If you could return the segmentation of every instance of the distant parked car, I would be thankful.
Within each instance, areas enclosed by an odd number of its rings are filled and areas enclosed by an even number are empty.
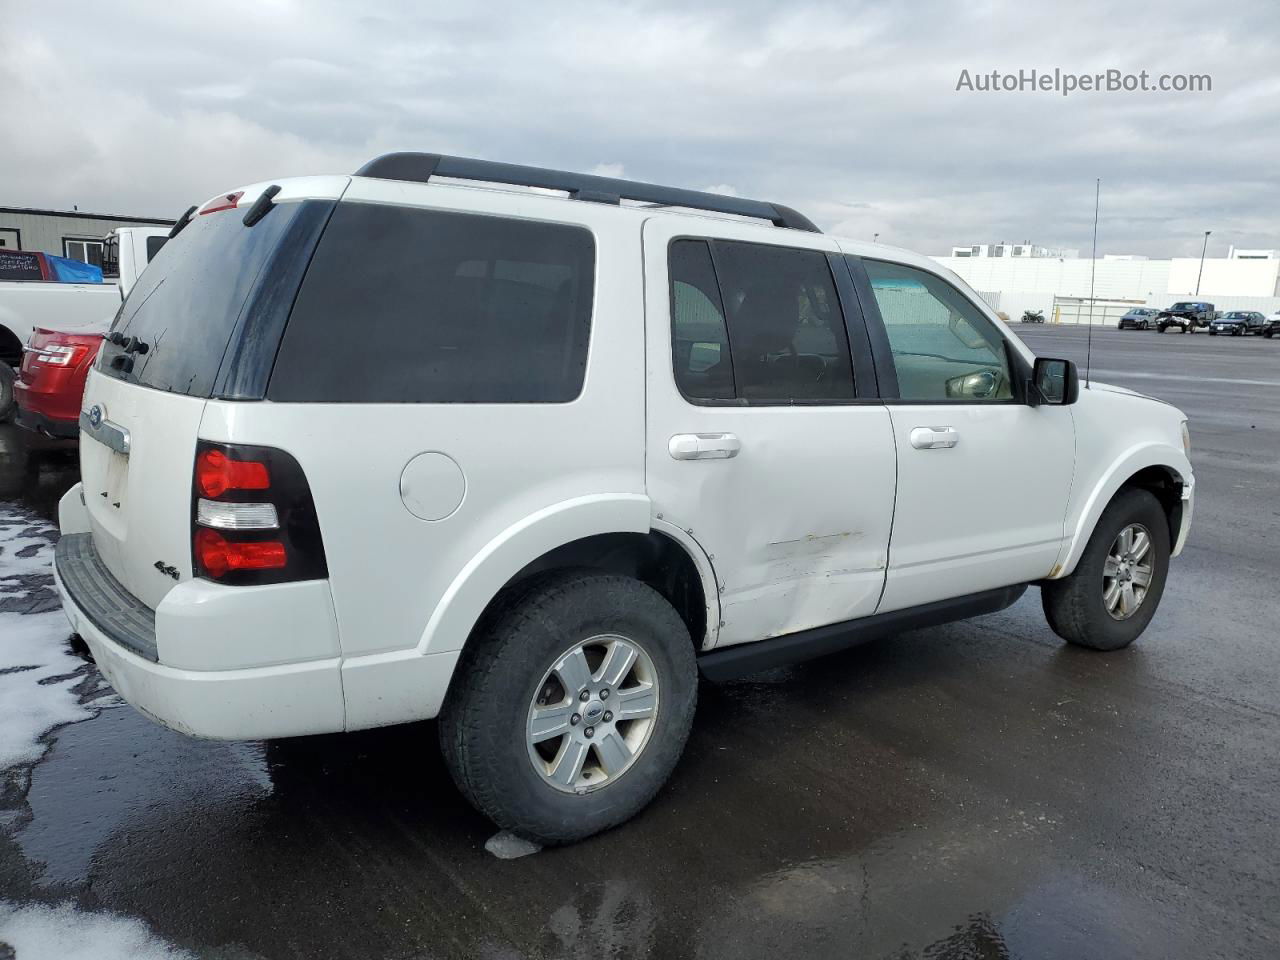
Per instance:
[[[1270,339],[1277,335],[1280,335],[1280,310],[1267,317],[1267,325],[1262,332],[1264,337]]]
[[[101,325],[88,324],[69,330],[52,330],[37,326],[25,351],[14,393],[17,404],[16,422],[21,426],[50,438],[73,439],[78,437],[80,406],[87,376],[101,346],[103,330]]]
[[[1118,329],[1130,329],[1147,330],[1152,326],[1159,311],[1153,308],[1140,307],[1131,310],[1121,317],[1118,323]]]
[[[1182,333],[1194,333],[1198,327],[1208,327],[1216,315],[1214,304],[1202,301],[1177,302],[1158,314],[1155,320],[1158,331],[1164,333],[1169,327],[1177,327]]]
[[[1210,335],[1224,334],[1238,336],[1249,334],[1263,334],[1268,325],[1267,319],[1262,313],[1254,311],[1232,311],[1223,313],[1213,320],[1209,329]]]

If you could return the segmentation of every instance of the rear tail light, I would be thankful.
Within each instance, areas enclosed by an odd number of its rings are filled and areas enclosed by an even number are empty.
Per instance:
[[[319,526],[309,486],[297,461],[286,452],[270,447],[198,442],[193,473],[192,508],[192,567],[195,575],[223,583],[242,585],[286,582],[327,577],[327,567]]]
[[[62,366],[75,365],[82,359],[88,351],[88,347],[81,345],[63,345],[48,345],[41,350],[36,351],[36,360],[53,365]]]

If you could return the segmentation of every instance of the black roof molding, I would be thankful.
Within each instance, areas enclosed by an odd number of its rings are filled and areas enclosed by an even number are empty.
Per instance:
[[[571,198],[591,202],[617,204],[623,199],[660,205],[695,209],[767,220],[777,226],[816,233],[822,232],[808,218],[787,206],[749,199],[607,177],[490,161],[416,152],[399,152],[381,155],[362,166],[354,175],[381,179],[427,182],[434,176],[566,191]]]

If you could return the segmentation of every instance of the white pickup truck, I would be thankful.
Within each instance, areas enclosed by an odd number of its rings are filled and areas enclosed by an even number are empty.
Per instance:
[[[25,251],[7,251],[6,264],[0,264],[0,422],[6,422],[14,412],[14,384],[17,368],[21,365],[23,350],[35,328],[99,327],[104,332],[142,270],[164,243],[170,229],[162,227],[120,227],[104,237],[104,283],[77,283],[53,282],[41,273],[40,258]]]

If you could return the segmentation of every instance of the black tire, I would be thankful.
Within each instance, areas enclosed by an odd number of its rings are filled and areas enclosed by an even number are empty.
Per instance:
[[[1167,329],[1167,325],[1157,325],[1157,332],[1160,334],[1164,334]]]
[[[1072,644],[1102,651],[1116,650],[1128,646],[1144,632],[1158,608],[1167,577],[1171,547],[1168,520],[1159,500],[1146,489],[1128,489],[1118,494],[1103,512],[1075,570],[1066,578],[1044,582],[1041,586],[1042,605],[1050,627],[1058,636]],[[1151,583],[1137,610],[1127,619],[1117,620],[1107,611],[1103,598],[1103,566],[1112,545],[1121,531],[1131,523],[1141,523],[1149,531],[1154,558]]]
[[[468,641],[439,719],[441,749],[453,778],[470,802],[500,827],[547,846],[572,842],[622,823],[646,806],[671,775],[689,734],[697,698],[697,671],[693,644],[685,625],[671,605],[651,587],[626,577],[574,571],[537,578],[501,600]],[[642,646],[654,665],[660,694],[654,725],[642,750],[617,779],[589,792],[566,793],[549,785],[533,767],[526,738],[527,715],[546,673],[570,645],[599,634],[618,634]]]
[[[16,370],[6,362],[0,360],[0,423],[8,422],[13,416],[16,411],[16,402],[14,390],[14,384],[16,380]]]
[[[1213,330],[1210,330],[1209,333],[1210,336],[1216,336],[1217,332]]]

